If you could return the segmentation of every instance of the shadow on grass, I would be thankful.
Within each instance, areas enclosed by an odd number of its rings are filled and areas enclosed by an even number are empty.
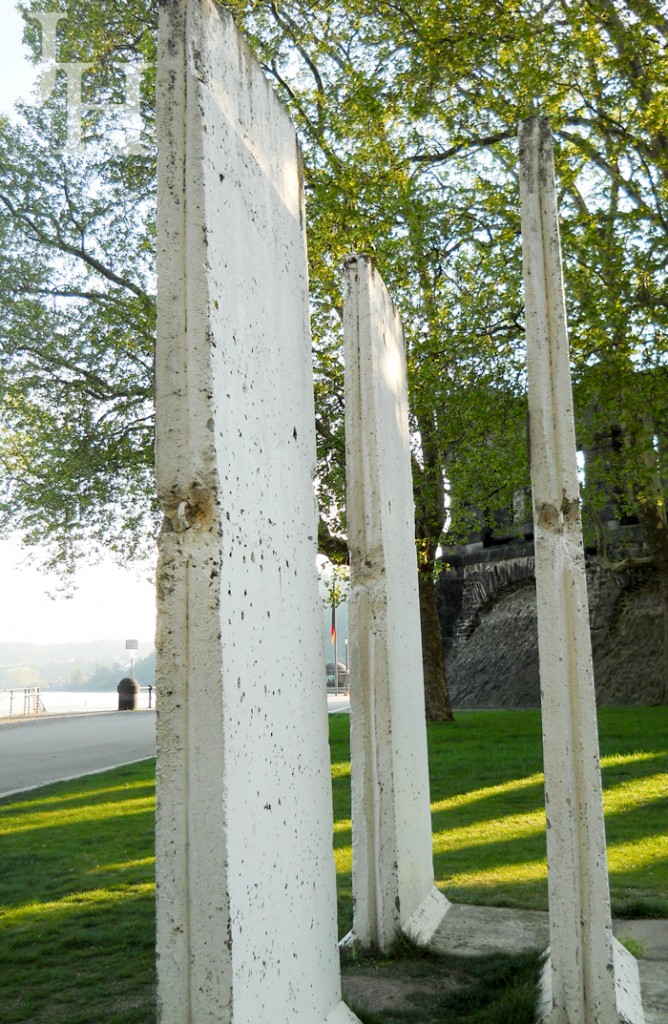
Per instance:
[[[123,882],[135,884],[153,879],[153,861],[147,862],[147,856],[152,859],[154,846],[154,813],[152,809],[133,810],[131,801],[127,801],[120,814],[108,817],[93,817],[43,829],[36,827],[24,832],[0,835],[0,861],[2,868],[0,879],[0,905],[7,908],[43,900],[57,900],[72,892],[114,883],[120,876]],[[133,818],[132,827],[128,827],[128,818]]]
[[[106,773],[101,773],[75,782],[55,784],[33,794],[30,801],[24,796],[4,800],[0,806],[0,905],[10,909],[46,900],[53,902],[74,893],[105,886],[136,885],[153,881],[154,829],[154,760]]]
[[[23,1024],[34,1021],[43,1024],[150,1024],[155,1020],[154,893],[151,885],[104,893],[97,901],[84,896],[56,903],[37,904],[7,916],[0,945],[0,1019],[5,1024]]]
[[[0,903],[4,904],[0,919],[0,1019],[5,1024],[151,1024],[155,1021],[154,834],[154,760],[71,782],[52,785],[30,795],[4,799],[0,805]]]
[[[458,712],[455,723],[428,726],[435,875],[447,896],[457,901],[490,905],[547,909],[547,879],[540,712]],[[662,774],[668,765],[663,722],[668,726],[668,709],[642,708],[605,708],[599,712],[611,888],[614,911],[621,914],[628,905],[657,915],[668,902],[659,895],[668,891],[668,857],[659,857],[660,840],[665,828],[665,786],[661,787]],[[339,768],[333,783],[336,827],[334,842],[339,878],[343,883],[339,899],[341,934],[349,929],[349,868],[351,839],[349,782],[345,770],[348,753],[348,718],[331,722],[332,754]],[[652,879],[648,887],[642,879]]]
[[[441,955],[420,950],[399,948],[394,955],[387,958],[351,951],[342,958],[344,994],[363,1024],[491,1024],[533,1024],[538,996],[538,985],[543,956],[538,953],[478,958]]]

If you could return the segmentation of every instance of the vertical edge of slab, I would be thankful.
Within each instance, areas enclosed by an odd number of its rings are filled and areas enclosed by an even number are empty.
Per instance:
[[[160,1024],[274,1024],[319,1024],[357,1019],[341,1003],[325,682],[316,566],[317,512],[313,486],[316,456],[302,180],[298,142],[288,117],[228,15],[211,0],[162,0],[158,78],[159,184],[159,325],[156,392],[158,490],[165,513],[159,566],[159,668],[157,880]]]
[[[196,6],[172,1],[161,3],[157,101],[157,121],[160,140],[158,172],[158,341],[156,349],[156,477],[164,513],[158,570],[157,681],[161,693],[157,733],[157,783],[156,840],[158,1003],[161,1024],[204,1021],[229,1011],[232,989],[229,901],[227,892],[225,823],[219,811],[218,798],[223,780],[222,656],[218,623],[220,599],[215,580],[220,568],[220,526],[215,497],[218,485],[214,447],[206,425],[211,415],[210,305],[205,272],[193,275],[189,268],[206,266],[207,248],[198,95],[189,64],[191,40],[202,34]],[[200,744],[211,748],[207,765],[195,755]],[[209,863],[214,867],[205,883]]]
[[[164,141],[158,151],[157,264],[159,280],[157,315],[160,345],[156,346],[156,417],[162,428],[156,432],[156,474],[158,495],[166,514],[179,529],[201,504],[207,503],[215,487],[215,455],[211,433],[206,429],[209,405],[199,397],[211,386],[210,329],[211,313],[207,286],[203,156],[197,84],[190,68],[192,40],[202,33],[200,13],[194,3],[175,0],[161,0],[156,111],[157,131]]]
[[[187,723],[183,716],[175,716],[172,707],[186,701],[184,686],[187,677],[183,647],[170,643],[170,634],[186,635],[186,599],[184,582],[175,567],[178,558],[178,536],[166,540],[164,524],[157,576],[156,682],[162,695],[157,713],[156,812],[156,925],[158,1019],[164,1024],[176,1024],[189,1018],[190,958],[190,934],[182,912],[188,901],[186,869],[187,849],[187,779],[184,769]],[[158,149],[157,259],[158,269],[156,372],[156,474],[158,495],[164,509],[180,502],[174,497],[177,488],[170,462],[170,450],[184,426],[167,416],[168,395],[174,390],[177,367],[170,364],[171,355],[185,331],[185,305],[181,297],[185,219],[185,197],[182,193],[185,164],[185,64],[186,8],[161,4],[160,19],[156,107],[157,134],[164,142]],[[164,609],[174,595],[183,612],[181,621],[166,621]],[[182,360],[177,371],[186,372]],[[164,545],[177,549],[167,553]]]
[[[543,991],[545,1000],[550,989],[554,1007],[547,1019],[556,1023],[581,1020],[601,1024],[617,1019],[614,962],[593,672],[576,463],[574,419],[551,133],[544,118],[531,118],[520,128],[520,182],[527,337],[527,353],[531,464],[535,533],[539,652],[546,804],[551,958]]]
[[[346,380],[347,515],[351,560],[350,623],[351,675],[351,761],[353,804],[353,853],[354,935],[362,944],[387,949],[417,913],[411,927],[416,936],[434,932],[448,901],[434,889],[432,844],[412,482],[405,353],[401,320],[370,257],[352,256],[344,264],[344,325]]]

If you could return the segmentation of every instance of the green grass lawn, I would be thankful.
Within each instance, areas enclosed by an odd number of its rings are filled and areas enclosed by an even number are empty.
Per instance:
[[[155,763],[150,761],[0,801],[0,978],[0,1020],[7,1024],[151,1024],[155,1019],[154,916],[154,857]]]
[[[452,901],[547,910],[547,874],[540,723],[539,711],[495,712],[459,712],[454,723],[428,726],[435,880]],[[599,711],[599,723],[611,893],[614,914],[618,916],[668,916],[668,707],[656,708],[610,708]],[[335,848],[339,893],[339,921],[342,934],[351,926],[351,838],[347,721],[334,715],[330,729],[335,817]]]
[[[0,1020],[7,1024],[151,1024],[154,1020],[154,761],[150,761],[0,801]],[[436,881],[450,899],[495,905],[546,907],[546,876],[539,712],[460,712],[456,724],[429,727]],[[611,887],[615,913],[668,916],[668,708],[607,709],[599,713]],[[350,778],[347,716],[331,716],[330,723],[335,818],[334,843],[337,866],[340,932],[351,927],[351,857]]]

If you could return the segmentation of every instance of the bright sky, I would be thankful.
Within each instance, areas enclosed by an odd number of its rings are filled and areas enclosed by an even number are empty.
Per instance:
[[[140,567],[134,571],[125,571],[112,564],[83,568],[77,576],[78,589],[72,598],[49,597],[58,590],[58,580],[35,567],[25,564],[25,557],[15,541],[3,539],[0,543],[0,642],[15,641],[42,643],[107,639],[137,639],[143,642],[140,650],[145,655],[154,636],[155,602],[153,585],[146,579],[150,569]],[[2,31],[0,35],[0,113],[10,113],[14,102],[20,98],[29,99],[34,70],[22,57],[22,40],[23,23],[12,0],[2,0]]]
[[[11,0],[3,0],[3,8],[2,31],[0,35],[0,112],[9,113],[14,102],[20,98],[28,98],[35,70],[23,58],[22,38],[23,22]]]
[[[0,603],[0,642],[46,643],[108,639],[137,639],[142,641],[141,652],[147,654],[153,641],[155,625],[155,598],[153,584],[146,579],[151,569],[124,570],[112,564],[84,567],[77,573],[77,590],[72,598],[58,597],[59,580],[25,561],[25,554],[16,543],[3,540],[0,544],[0,577],[2,584]]]

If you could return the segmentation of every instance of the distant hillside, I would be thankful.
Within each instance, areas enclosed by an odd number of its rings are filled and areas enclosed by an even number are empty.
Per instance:
[[[113,678],[129,669],[130,653],[134,653],[134,662],[147,657],[153,650],[153,641],[140,641],[137,652],[125,651],[125,640],[101,640],[80,643],[36,644],[13,642],[0,643],[0,689],[36,685],[47,687],[57,686],[68,689],[82,688],[93,675]],[[102,674],[101,669],[109,670]]]
[[[46,688],[105,690],[115,688],[121,677],[129,672],[131,652],[133,655],[133,673],[142,685],[154,684],[155,670],[154,644],[152,640],[140,640],[138,650],[134,652],[125,651],[125,640],[107,640],[76,643],[36,644],[17,642],[0,642],[0,690],[5,689],[35,686]],[[348,607],[345,601],[336,611],[337,653],[339,662],[346,663],[345,641],[348,634]],[[323,663],[334,660],[334,648],[330,641],[331,609],[323,605],[322,614],[323,638]]]

